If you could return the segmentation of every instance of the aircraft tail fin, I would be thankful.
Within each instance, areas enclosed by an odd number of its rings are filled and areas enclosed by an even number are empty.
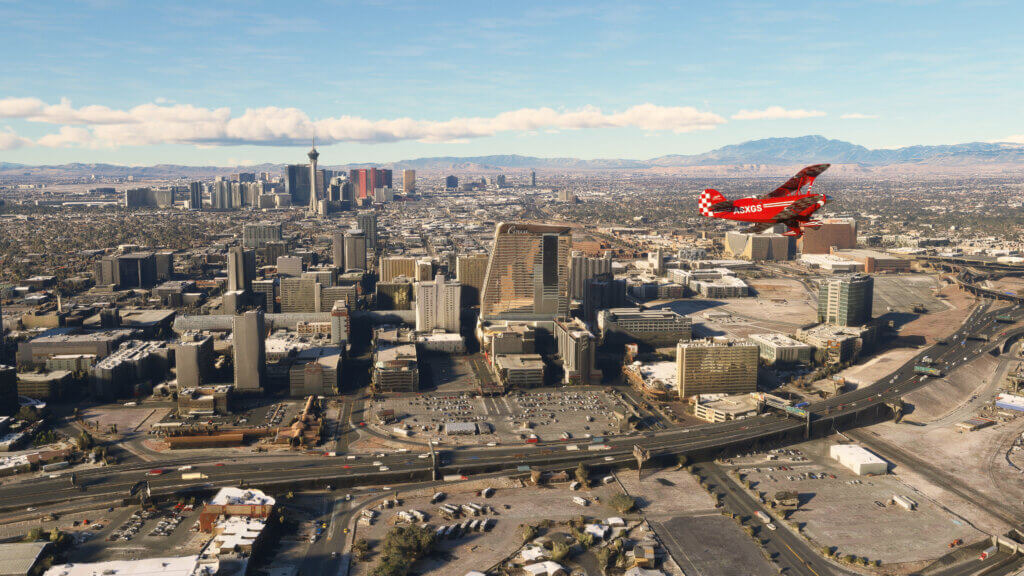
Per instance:
[[[706,189],[700,194],[698,205],[700,214],[706,216],[714,216],[715,209],[722,205],[731,205],[725,197],[715,189]]]

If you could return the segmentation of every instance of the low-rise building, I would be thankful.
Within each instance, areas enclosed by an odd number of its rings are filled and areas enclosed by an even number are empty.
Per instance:
[[[767,364],[811,363],[813,348],[809,345],[779,333],[752,334],[748,338],[758,346],[760,356]]]
[[[698,401],[694,405],[694,416],[709,422],[721,422],[749,417],[757,414],[758,400],[749,394],[739,394],[702,402]]]
[[[497,377],[506,390],[514,388],[530,388],[542,386],[544,382],[544,364],[541,356],[537,354],[505,354],[496,356],[494,360],[494,370]]]
[[[628,308],[616,308],[599,311],[597,321],[602,341],[617,340],[639,342],[655,347],[673,345],[682,340],[690,340],[692,333],[692,323],[690,318],[668,309],[647,310]]]
[[[875,454],[860,446],[849,444],[835,444],[830,447],[830,457],[859,475],[871,475],[886,474],[888,469],[888,462]]]

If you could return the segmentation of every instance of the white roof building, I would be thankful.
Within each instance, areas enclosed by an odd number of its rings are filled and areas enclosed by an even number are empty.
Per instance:
[[[251,488],[247,489],[243,489],[234,487],[223,487],[217,493],[207,504],[214,506],[219,505],[225,506],[232,505],[268,505],[273,506],[276,502],[274,498],[267,495],[260,490]]]
[[[215,574],[219,568],[217,564],[201,564],[197,555],[193,556],[111,561],[106,562],[66,564],[50,567],[43,576],[94,576],[102,574],[108,576],[205,576]]]
[[[861,446],[849,444],[845,445],[837,444],[830,447],[830,456],[844,466],[850,469],[858,475],[875,474],[886,474],[888,469],[888,462],[871,452]]]

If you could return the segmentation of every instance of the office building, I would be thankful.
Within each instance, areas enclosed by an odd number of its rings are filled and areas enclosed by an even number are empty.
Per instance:
[[[296,277],[301,276],[303,269],[303,259],[298,256],[279,256],[276,261],[277,274],[284,276],[291,276]]]
[[[343,271],[345,270],[344,248],[344,232],[339,230],[332,233],[332,263],[338,270]]]
[[[95,264],[94,273],[97,285],[113,285],[120,289],[133,288],[151,288],[157,284],[157,271],[155,254],[149,252],[123,254],[106,256]]]
[[[372,211],[358,212],[356,219],[357,223],[357,229],[362,230],[366,237],[366,245],[371,250],[376,250],[378,246],[377,217],[376,213]],[[364,265],[361,269],[365,269]]]
[[[622,308],[627,304],[626,295],[627,283],[625,279],[616,279],[609,273],[585,280],[584,284],[583,305],[584,319],[589,326],[596,327],[598,312],[603,309]]]
[[[345,285],[326,287],[321,287],[320,294],[320,312],[326,312],[332,311],[336,302],[344,302],[349,309],[355,309],[359,298],[359,285]]]
[[[331,313],[331,331],[330,333],[332,345],[341,346],[343,350],[345,345],[350,339],[351,326],[348,306],[344,300],[337,300],[332,304]]]
[[[254,305],[262,307],[266,313],[271,313],[275,312],[276,297],[275,280],[271,279],[266,279],[262,280],[254,280],[252,283],[253,299]]]
[[[296,165],[289,165],[285,167],[284,181],[285,187],[285,192],[290,196],[291,204],[298,206],[308,205],[310,198],[310,165],[302,164]]]
[[[416,266],[415,281],[430,281],[434,276],[434,269],[433,262],[428,259],[421,259],[416,261]]]
[[[558,202],[563,203],[567,203],[574,204],[578,201],[575,193],[570,190],[566,189],[559,189],[557,192],[557,196]]]
[[[416,175],[416,171],[411,169],[404,169],[403,172],[403,184],[402,189],[405,194],[410,194],[414,192],[415,188]]]
[[[877,333],[873,326],[839,326],[828,324],[820,324],[810,328],[798,330],[795,336],[799,341],[807,343],[815,349],[815,359],[827,364],[839,364],[855,361],[863,350],[872,346],[875,340]]]
[[[14,366],[0,365],[0,416],[10,416],[15,414],[19,408],[17,370]]]
[[[418,359],[416,345],[411,343],[398,343],[396,344],[379,344],[375,350],[371,381],[374,393],[415,392],[419,389],[419,380]]]
[[[597,311],[597,325],[603,341],[614,340],[641,343],[654,347],[674,345],[682,340],[691,340],[692,320],[669,309],[645,310],[630,308],[613,308]]]
[[[389,257],[381,257],[379,264],[379,282],[390,282],[400,275],[409,278],[415,278],[417,269],[417,259],[410,257],[391,256]]]
[[[803,235],[798,241],[798,246],[802,254],[830,254],[833,248],[838,249],[855,249],[857,244],[857,228],[856,221],[851,218],[828,218],[822,220],[821,228],[805,230]]]
[[[542,357],[537,354],[504,354],[495,356],[493,367],[496,376],[499,382],[505,390],[516,389],[535,388],[543,385],[545,368]]]
[[[355,269],[362,270],[367,270],[367,239],[363,229],[353,229],[346,232],[344,239],[344,251],[346,270],[351,270]]]
[[[559,353],[562,360],[564,376],[564,383],[579,385],[593,384],[600,380],[595,368],[596,341],[594,336],[578,318],[571,321],[565,320],[556,320],[554,331]]]
[[[448,175],[445,179],[445,188],[449,190],[454,190],[458,189],[459,184],[459,180],[456,176],[452,175]]]
[[[530,172],[530,180],[529,185],[532,187],[536,187],[537,185],[536,173],[533,169]]]
[[[312,395],[337,395],[339,391],[341,382],[342,356],[340,348],[334,347],[316,347],[299,351],[291,360],[292,364],[289,370],[289,395],[293,397],[304,397]]]
[[[224,384],[206,386],[182,387],[179,379],[179,387],[177,403],[178,414],[184,416],[192,415],[197,416],[208,416],[212,414],[223,415],[231,415],[232,406],[233,386]]]
[[[233,319],[232,329],[234,372],[234,382],[236,391],[243,393],[258,393],[264,390],[266,378],[266,350],[265,343],[266,333],[263,311],[247,311],[242,315],[236,315]]]
[[[195,181],[197,182],[191,182],[189,186],[189,200],[188,205],[190,210],[199,211],[203,209],[203,186],[202,182]]]
[[[245,224],[243,228],[243,238],[242,247],[249,249],[254,249],[263,248],[269,242],[282,242],[282,227],[280,223],[264,223],[255,223]]]
[[[256,275],[256,263],[255,252],[251,250],[245,250],[240,246],[234,246],[229,249],[228,254],[228,291],[240,291],[248,294],[252,292],[252,283]]]
[[[484,284],[489,258],[488,254],[469,254],[458,256],[456,262],[456,277],[462,287],[463,294],[462,298],[464,306],[474,306],[479,304],[481,292]]]
[[[839,278],[822,281],[819,287],[818,302],[818,321],[839,326],[862,326],[871,320],[873,300],[873,277],[865,275],[856,274]]]
[[[178,389],[195,388],[208,383],[212,377],[214,358],[214,348],[212,336],[195,333],[187,333],[182,336],[182,340],[172,345],[172,349],[174,352]]]
[[[736,394],[756,392],[759,351],[757,345],[749,341],[743,340],[734,341],[717,339],[680,342],[677,346],[677,378],[680,399],[702,394]]]
[[[494,245],[488,265],[481,300],[481,317],[482,321],[505,320],[547,320],[567,316],[569,303],[568,286],[568,272],[571,247],[571,229],[565,226],[501,223],[496,228]]]
[[[583,299],[586,280],[595,278],[600,275],[610,275],[612,271],[612,261],[610,257],[594,258],[585,256],[583,252],[573,251],[570,262],[569,273],[570,298],[577,300]]]
[[[766,334],[754,334],[749,336],[750,340],[758,346],[760,356],[767,364],[786,364],[799,363],[810,364],[812,357],[813,348],[807,344],[781,334],[773,333]]]
[[[416,330],[420,332],[427,332],[435,330],[443,330],[447,332],[458,333],[460,329],[461,291],[461,285],[457,282],[447,282],[443,276],[437,275],[433,281],[424,281],[415,283],[416,319]]]
[[[157,379],[162,379],[169,370],[169,350],[163,341],[154,341],[130,340],[121,344],[119,348],[108,356],[97,362],[90,371],[90,382],[95,396],[107,400],[144,394],[150,391],[150,384]]]
[[[320,307],[320,293],[321,287],[315,277],[308,277],[296,278],[290,277],[281,279],[280,286],[280,304],[282,313],[318,312]]]

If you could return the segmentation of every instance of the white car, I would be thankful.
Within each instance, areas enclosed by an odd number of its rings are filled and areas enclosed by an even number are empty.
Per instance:
[[[775,531],[777,528],[775,524],[773,523],[768,523],[767,525],[766,523],[766,528],[772,531]]]

